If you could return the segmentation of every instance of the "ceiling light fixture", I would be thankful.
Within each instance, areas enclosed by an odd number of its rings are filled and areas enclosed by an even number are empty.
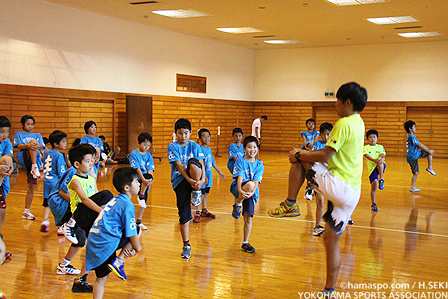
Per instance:
[[[270,44],[295,44],[304,43],[296,40],[266,40],[263,42]]]
[[[252,33],[257,33],[262,32],[264,31],[260,30],[250,27],[235,27],[231,28],[217,28],[218,31],[220,31],[233,34],[237,34]]]
[[[442,34],[438,32],[407,32],[405,33],[398,33],[398,35],[399,35],[406,38],[415,38],[428,37],[432,37],[441,36]]]
[[[339,6],[359,5],[366,4],[383,3],[387,1],[385,0],[327,0],[327,1]]]
[[[388,24],[407,23],[414,22],[418,22],[418,20],[411,16],[397,16],[393,17],[385,17],[371,18],[367,18],[368,21],[379,25]]]
[[[152,13],[168,17],[175,18],[187,18],[200,17],[207,16],[209,15],[198,11],[197,11],[190,9],[178,9],[176,10],[158,10],[152,11]]]

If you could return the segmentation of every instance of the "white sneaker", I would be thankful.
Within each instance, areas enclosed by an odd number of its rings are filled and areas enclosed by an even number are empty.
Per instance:
[[[39,171],[39,167],[38,169],[37,165],[33,165],[31,171],[32,176],[36,179],[39,179],[41,176]]]
[[[307,200],[312,200],[313,191],[314,191],[313,189],[309,188],[307,188],[305,193],[304,198]]]
[[[436,176],[436,174],[434,170],[432,169],[426,168],[426,171],[431,174],[431,175]]]
[[[62,275],[76,275],[80,274],[81,271],[75,268],[71,265],[70,264],[66,266],[61,266],[59,263],[57,269],[57,274]]]
[[[61,226],[64,236],[72,243],[76,245],[77,243],[78,245],[78,239],[77,241],[76,235],[74,231],[74,228],[69,226],[66,223]]]
[[[202,192],[199,190],[195,191],[192,191],[191,196],[191,205],[194,206],[199,206],[201,202]]]
[[[141,208],[145,208],[147,207],[146,203],[144,199],[138,199],[138,203]]]
[[[62,226],[59,226],[57,230],[57,235],[60,236],[64,236],[64,235],[63,231]]]
[[[142,223],[141,223],[137,225],[141,228],[139,229],[145,230],[149,229],[146,227],[148,226],[146,226]]]
[[[319,236],[322,235],[322,234],[325,230],[326,229],[319,225],[315,227],[314,227],[313,231],[313,235],[315,236]]]
[[[35,220],[35,216],[30,212],[32,211],[27,210],[29,211],[24,211],[22,214],[22,218],[28,220]]]

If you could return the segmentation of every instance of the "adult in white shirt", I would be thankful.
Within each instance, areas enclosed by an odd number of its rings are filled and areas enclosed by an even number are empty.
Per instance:
[[[265,115],[264,115],[259,118],[257,118],[253,121],[252,126],[252,133],[251,135],[257,138],[261,144],[261,126],[262,122],[267,120],[269,118]]]

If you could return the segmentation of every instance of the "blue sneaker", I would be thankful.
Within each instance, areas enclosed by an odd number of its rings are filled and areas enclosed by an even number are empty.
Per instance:
[[[184,244],[183,247],[181,255],[182,258],[189,259],[191,256],[191,246],[186,244]]]
[[[384,181],[385,180],[381,179],[379,181],[379,190],[384,190]]]
[[[377,212],[378,210],[378,208],[376,204],[374,202],[374,205],[373,203],[371,207],[372,211]]]
[[[241,206],[240,206],[235,203],[233,206],[232,216],[236,219],[239,219],[241,214]]]
[[[127,280],[127,277],[124,271],[124,263],[119,261],[120,260],[116,257],[111,263],[112,264],[108,264],[108,268],[118,277],[123,280]]]
[[[243,251],[249,253],[255,253],[256,250],[255,249],[251,244],[247,243],[243,243],[241,249]]]
[[[191,196],[191,204],[192,206],[196,206],[200,205],[201,201],[202,192],[200,190],[198,191],[192,191]]]

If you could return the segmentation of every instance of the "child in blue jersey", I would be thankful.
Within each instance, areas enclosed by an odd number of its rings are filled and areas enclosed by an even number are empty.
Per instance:
[[[83,136],[81,139],[80,143],[83,144],[88,144],[92,145],[95,149],[96,151],[94,167],[94,173],[95,179],[98,175],[100,164],[99,160],[100,162],[101,153],[104,152],[103,143],[101,139],[95,135],[97,131],[97,127],[95,122],[92,119],[84,124],[84,130],[87,135]]]
[[[245,138],[243,143],[245,152],[245,158],[240,158],[236,161],[233,174],[232,176],[234,179],[230,189],[232,193],[237,199],[233,207],[232,216],[237,219],[240,218],[241,211],[241,207],[243,208],[244,228],[244,236],[241,250],[250,253],[254,253],[255,249],[252,245],[248,243],[252,225],[252,218],[254,215],[254,206],[259,197],[259,189],[258,187],[261,182],[264,171],[264,165],[260,160],[256,159],[259,149],[259,143],[257,138],[253,136],[249,136]]]
[[[316,124],[314,118],[310,118],[306,120],[306,123],[307,131],[300,132],[303,139],[303,144],[302,149],[312,149],[314,143],[319,135],[319,131],[315,129]]]
[[[201,212],[199,204],[196,208],[196,212],[192,222],[199,223],[201,218],[211,218],[213,219],[217,217],[207,210],[207,203],[208,195],[213,184],[213,176],[212,169],[215,168],[221,178],[224,179],[225,177],[224,173],[220,170],[218,166],[215,162],[212,151],[209,145],[211,137],[210,130],[203,128],[198,131],[198,137],[201,143],[201,149],[204,155],[204,163],[206,178],[205,184],[201,186],[202,197],[201,202],[202,208]]]
[[[66,170],[66,165],[64,156],[59,150],[65,150],[67,146],[67,135],[63,132],[59,130],[55,130],[50,134],[49,138],[51,146],[51,149],[48,150],[44,159],[44,197],[43,201],[44,213],[40,231],[43,232],[48,232],[50,223],[48,218],[51,211],[48,204],[48,198],[50,193],[53,188],[57,183],[59,179]]]
[[[183,246],[181,256],[183,258],[191,258],[191,248],[189,240],[189,223],[192,219],[191,210],[191,205],[196,206],[200,204],[201,196],[201,188],[205,181],[204,155],[199,145],[194,142],[189,140],[192,132],[190,120],[181,118],[176,121],[174,128],[177,137],[177,141],[169,144],[167,150],[168,160],[171,165],[171,179],[172,187],[176,194],[178,211],[180,226],[180,230],[183,241]]]
[[[228,153],[228,160],[227,167],[231,174],[233,174],[233,170],[235,162],[238,158],[244,157],[245,153],[244,151],[244,147],[242,143],[243,139],[243,132],[241,128],[234,128],[232,132],[232,136],[234,139],[234,143],[229,144]]]
[[[9,177],[13,171],[13,149],[12,144],[8,137],[9,135],[11,124],[8,118],[4,116],[0,116],[0,241],[3,237],[2,232],[2,226],[5,218],[6,212],[6,197],[10,190],[10,184]],[[2,257],[9,259],[12,255],[11,253],[3,252],[4,256]],[[0,256],[0,265],[3,259]]]
[[[104,290],[108,276],[111,271],[123,280],[127,279],[124,269],[124,258],[134,256],[143,249],[140,243],[141,230],[139,231],[135,221],[135,210],[131,198],[139,193],[140,185],[138,180],[139,176],[134,168],[128,167],[116,169],[113,178],[113,184],[117,191],[120,193],[109,201],[96,219],[90,231],[86,251],[86,264],[87,270],[95,270],[96,276],[96,281],[93,293],[93,298],[98,299],[103,298]],[[116,257],[116,250],[122,249],[120,254]]]
[[[22,128],[25,132],[16,132],[14,136],[14,147],[20,149],[17,155],[18,162],[27,172],[27,178],[28,186],[25,201],[25,208],[22,214],[22,219],[35,220],[35,216],[31,213],[30,209],[34,194],[35,185],[37,184],[37,180],[40,176],[39,170],[42,164],[40,153],[40,150],[45,147],[41,134],[39,133],[32,132],[35,124],[34,118],[30,115],[24,115],[21,119]]]
[[[152,141],[152,137],[148,132],[144,132],[139,134],[138,139],[138,148],[132,151],[129,157],[130,166],[136,170],[138,174],[141,185],[141,189],[139,193],[138,199],[139,207],[137,215],[137,225],[143,230],[147,230],[147,227],[142,223],[142,219],[146,205],[147,200],[148,196],[148,192],[150,188],[153,183],[154,169],[154,161],[152,156],[149,151],[151,147]]]
[[[406,143],[407,147],[406,158],[411,168],[413,175],[411,182],[411,192],[420,192],[420,188],[416,188],[416,182],[418,177],[419,171],[418,159],[426,157],[428,162],[428,166],[426,169],[426,171],[434,176],[437,176],[432,167],[432,162],[435,151],[428,148],[422,143],[418,141],[417,137],[415,136],[416,128],[416,124],[411,120],[409,120],[404,123],[404,127],[408,135],[407,141]]]

